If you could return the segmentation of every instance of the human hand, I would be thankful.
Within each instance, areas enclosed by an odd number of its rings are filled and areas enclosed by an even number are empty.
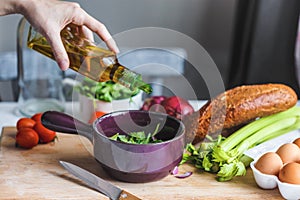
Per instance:
[[[33,26],[43,35],[45,36],[52,48],[56,60],[59,66],[63,70],[68,69],[70,63],[68,57],[67,53],[64,47],[60,36],[60,32],[63,28],[69,24],[73,24],[82,28],[82,30],[89,39],[92,35],[92,31],[96,33],[106,44],[110,49],[116,53],[119,52],[118,48],[104,24],[103,24],[88,14],[81,8],[79,4],[72,2],[67,2],[55,0],[27,0],[25,1],[18,1],[20,2],[24,2],[19,11],[29,22]]]

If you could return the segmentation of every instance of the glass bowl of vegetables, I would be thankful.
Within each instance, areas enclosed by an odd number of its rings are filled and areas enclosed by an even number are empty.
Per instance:
[[[63,133],[77,133],[89,139],[93,145],[93,153],[95,158],[102,166],[105,171],[114,178],[126,182],[148,182],[158,180],[166,176],[181,162],[184,150],[185,142],[185,126],[181,121],[164,113],[136,110],[127,110],[123,111],[118,111],[106,114],[98,118],[91,124],[84,123],[64,113],[53,111],[48,111],[43,114],[42,118],[42,122],[44,126],[52,130]]]
[[[93,116],[96,112],[103,113],[109,113],[114,111],[123,110],[132,110],[139,109],[143,103],[142,98],[142,92],[138,89],[133,91],[117,83],[111,81],[103,82],[96,82],[88,78],[84,78],[80,83],[76,85],[75,89],[78,93],[79,105],[79,111],[81,120],[85,122],[92,122],[91,119],[94,119]]]

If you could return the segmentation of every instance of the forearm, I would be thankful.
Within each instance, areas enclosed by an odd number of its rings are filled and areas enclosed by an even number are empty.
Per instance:
[[[29,4],[31,0],[0,0],[0,16],[12,14],[16,14],[17,13],[22,14],[22,12],[24,9],[24,5]]]

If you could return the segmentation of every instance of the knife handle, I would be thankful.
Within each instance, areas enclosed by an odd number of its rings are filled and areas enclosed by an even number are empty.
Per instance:
[[[123,189],[119,197],[119,200],[141,200],[141,199],[128,192],[124,190]]]

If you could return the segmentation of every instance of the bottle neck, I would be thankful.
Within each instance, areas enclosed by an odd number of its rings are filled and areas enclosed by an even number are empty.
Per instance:
[[[141,75],[130,70],[125,67],[122,66],[123,68],[122,76],[120,76],[117,82],[133,90],[139,89],[149,94],[152,92],[152,87],[148,84],[143,81]],[[116,64],[115,64],[113,68],[114,70],[116,73],[117,68],[118,68]],[[112,69],[111,74],[114,73]],[[116,69],[114,69],[115,68],[116,66]]]

